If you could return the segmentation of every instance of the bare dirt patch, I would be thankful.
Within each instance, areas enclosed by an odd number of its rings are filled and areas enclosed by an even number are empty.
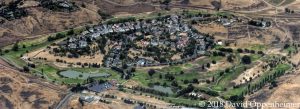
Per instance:
[[[265,71],[262,71],[264,63],[260,61],[258,61],[256,65],[255,63],[255,66],[251,67],[253,68],[248,69],[240,75],[236,79],[232,81],[233,83],[234,81],[235,85],[239,85],[247,83],[247,82],[252,80],[260,76]]]
[[[300,64],[300,53],[296,53],[298,54],[293,55],[290,60],[293,64],[297,65]]]
[[[222,0],[222,9],[230,9],[239,10],[240,12],[241,8],[243,10],[255,10],[261,8],[263,8],[267,6],[267,4],[266,4],[260,0]]]
[[[57,59],[65,61],[64,64],[70,64],[75,65],[80,62],[80,63],[84,64],[85,63],[93,63],[102,64],[102,62],[104,55],[100,53],[97,53],[93,56],[81,56],[78,58],[69,58],[65,56],[64,57],[58,56],[54,56],[54,55],[49,53],[49,50],[45,49],[41,49],[27,54],[24,56],[26,56],[31,59],[42,59],[46,58],[46,60],[45,61],[54,63],[58,60]]]
[[[138,101],[140,101],[147,102],[145,103],[156,105],[159,109],[159,107],[162,108],[166,107],[170,104],[163,101],[153,98],[147,96],[143,96],[136,94],[131,94],[122,92],[115,90],[111,90],[104,93],[105,94],[110,94],[115,95],[119,98],[126,98]]]
[[[141,85],[137,82],[132,80],[130,80],[126,81],[123,85],[126,87],[130,87],[129,88],[135,87]]]
[[[206,24],[202,24],[194,25],[194,28],[201,32],[206,34],[210,34],[212,35],[217,39],[227,39],[228,29],[222,25],[212,22],[213,23]]]
[[[215,64],[211,64],[210,69],[209,67],[208,71],[214,71],[222,69],[223,71],[226,67],[227,69],[230,65],[231,67],[231,63],[227,62],[224,58],[224,60],[219,61]]]

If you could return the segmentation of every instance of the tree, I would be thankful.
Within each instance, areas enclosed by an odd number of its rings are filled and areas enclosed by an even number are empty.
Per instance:
[[[272,87],[277,87],[278,86],[276,81],[272,81],[271,84]]]
[[[0,49],[0,55],[3,55],[3,52],[1,48]]]
[[[215,9],[219,11],[221,7],[221,2],[216,1],[212,1],[211,3],[214,7]]]
[[[229,99],[232,101],[243,101],[244,100],[244,96],[242,95],[232,95],[232,97],[231,95]]]
[[[184,80],[183,82],[184,84],[188,84],[190,82],[188,80]]]
[[[207,65],[207,68],[210,68],[210,63],[207,63],[206,67]]]
[[[231,63],[234,61],[233,58],[233,56],[232,55],[228,55],[227,57],[227,61]]]
[[[9,53],[9,50],[7,49],[3,51],[5,52],[3,53]]]
[[[162,79],[162,75],[160,73],[159,78]]]
[[[57,33],[55,37],[56,37],[56,39],[64,38],[66,35],[62,33]]]
[[[19,42],[18,41],[13,45],[12,50],[14,51],[18,51],[19,49],[19,43],[18,45]]]
[[[94,83],[95,81],[95,79],[91,77],[88,77],[87,80],[88,83]]]
[[[242,49],[238,48],[237,50],[239,53],[243,53],[245,51]]]
[[[184,71],[181,71],[180,73],[181,75],[184,74]]]
[[[72,29],[68,31],[67,34],[68,35],[73,35],[75,33],[74,30],[75,29]]]
[[[242,58],[242,63],[245,64],[251,64],[252,61],[250,56],[246,55],[245,54]]]
[[[174,80],[171,84],[172,86],[177,87],[178,87],[178,83],[175,81]]]
[[[86,8],[86,7],[85,3],[83,3],[80,5],[84,8]]]
[[[30,70],[27,66],[23,66],[23,71],[25,72],[29,72]]]
[[[197,78],[196,78],[195,79],[194,78],[192,82],[194,83],[197,83],[198,85],[199,82]]]
[[[170,5],[168,4],[172,1],[170,0],[163,0],[165,1],[161,2],[161,4],[168,5]]]
[[[191,24],[192,23],[193,24],[197,24],[197,21],[196,20],[192,20]]]
[[[114,17],[112,15],[99,9],[97,12],[103,19],[108,19]]]
[[[156,73],[154,69],[150,69],[148,72],[149,76],[151,76],[151,77]]]
[[[212,64],[216,64],[216,61],[214,60],[213,59]]]

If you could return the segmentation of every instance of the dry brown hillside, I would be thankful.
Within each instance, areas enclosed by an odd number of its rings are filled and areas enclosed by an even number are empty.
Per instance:
[[[91,0],[87,0],[83,1],[79,0],[72,0],[75,4],[81,8],[77,11],[73,12],[57,12],[38,6],[39,2],[31,0],[23,0],[24,4],[18,7],[25,7],[29,14],[27,17],[23,17],[19,19],[12,20],[10,21],[0,17],[0,21],[4,19],[4,23],[0,25],[0,47],[10,44],[18,40],[39,35],[47,34],[55,32],[62,31],[67,29],[85,25],[88,24],[95,24],[101,22],[101,17],[97,12],[99,9],[112,14],[120,12],[132,13],[132,14],[144,12],[154,11],[156,9],[150,5],[145,3],[131,4],[128,5],[120,4],[106,0],[96,0],[98,1]],[[5,2],[7,3],[13,0],[7,0]]]
[[[38,8],[32,8],[28,9],[29,15],[30,16],[10,21],[5,21],[5,23],[1,25],[0,26],[0,37],[5,38],[9,38],[10,40],[17,40],[19,38],[30,37],[33,36],[37,35],[50,33],[64,30],[70,28],[75,27],[86,24],[95,23],[99,22],[101,18],[98,14],[92,11],[90,11],[86,9],[82,9],[76,12],[68,13],[59,12],[55,12],[49,11],[45,9],[37,7]],[[0,46],[5,45],[10,42],[0,40]],[[15,39],[15,37],[19,37],[16,39]]]
[[[16,71],[9,69],[0,66],[0,108],[3,109],[40,109],[55,108],[59,101],[64,97],[66,88],[53,85],[50,84],[39,80],[34,77],[25,74],[21,74]]]

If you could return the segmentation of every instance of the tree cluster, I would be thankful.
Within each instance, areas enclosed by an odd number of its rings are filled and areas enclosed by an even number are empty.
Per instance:
[[[96,12],[103,18],[101,19],[105,19],[103,20],[107,19],[114,17],[113,16],[107,12],[102,11],[102,9],[100,9]]]
[[[169,96],[169,94],[167,93],[161,92],[154,89],[146,88],[138,86],[137,87],[133,87],[133,90],[135,90],[139,91],[153,94],[163,96]]]
[[[19,19],[19,18],[28,16],[28,12],[23,8],[19,8],[18,5],[23,3],[22,0],[18,0],[10,2],[7,6],[4,4],[3,3],[0,7],[0,16],[8,20],[10,20]]]
[[[194,90],[194,86],[191,84],[189,84],[188,87],[185,88],[179,91],[178,91],[176,96],[178,97],[191,92]]]
[[[60,39],[66,37],[66,35],[62,33],[58,33],[54,36],[49,36],[47,40],[50,42],[55,40]]]
[[[78,10],[80,8],[74,3],[76,2],[69,2],[65,0],[38,0],[40,1],[40,5],[45,8],[49,9],[53,11],[62,11],[73,12]]]

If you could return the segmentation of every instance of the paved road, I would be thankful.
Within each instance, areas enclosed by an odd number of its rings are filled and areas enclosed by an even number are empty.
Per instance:
[[[62,109],[65,105],[66,107],[66,103],[68,103],[70,99],[73,95],[76,95],[74,93],[70,92],[59,102],[59,103],[55,109]]]

